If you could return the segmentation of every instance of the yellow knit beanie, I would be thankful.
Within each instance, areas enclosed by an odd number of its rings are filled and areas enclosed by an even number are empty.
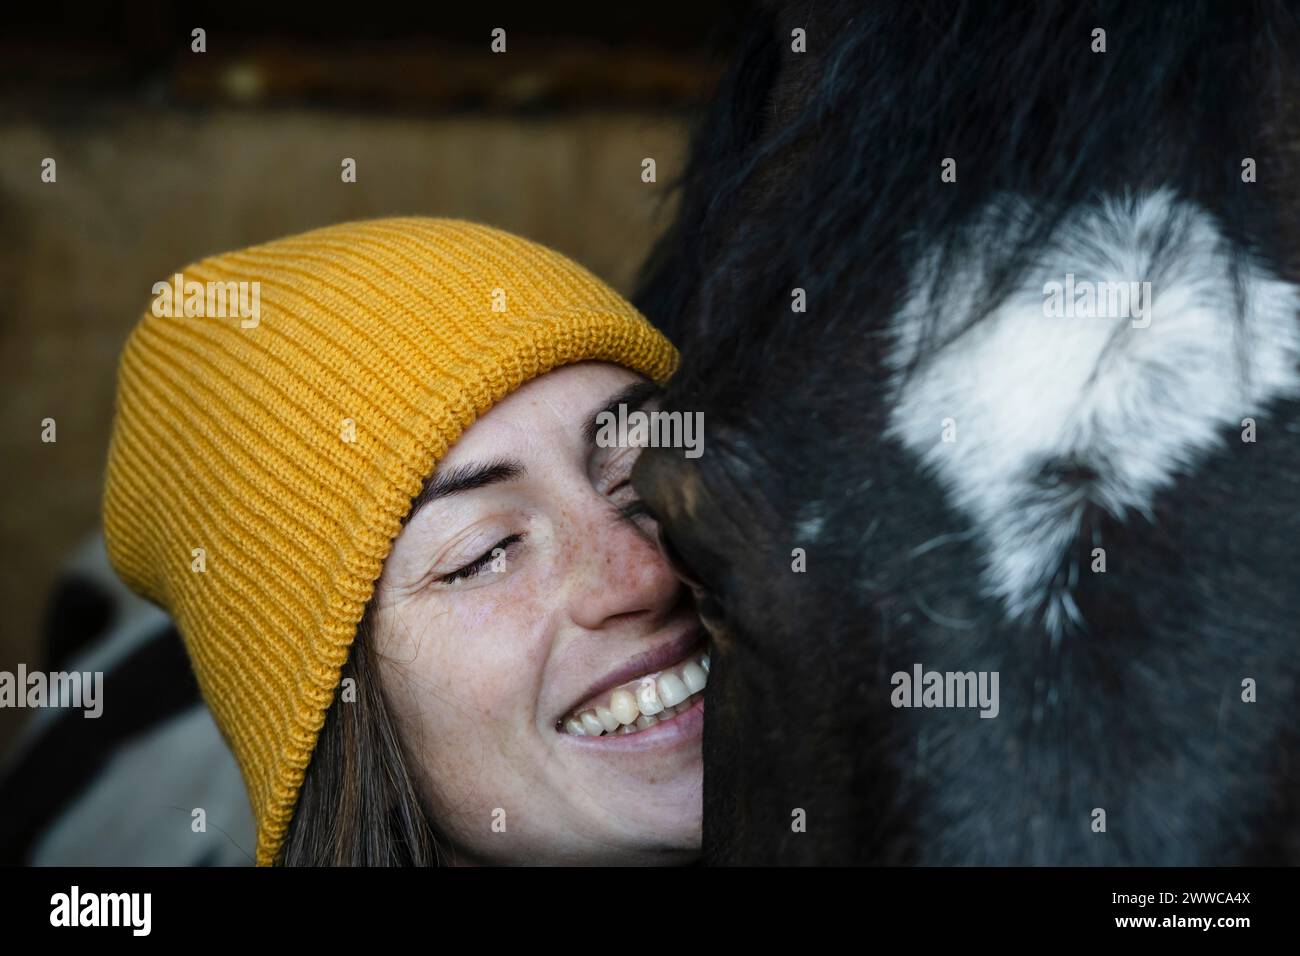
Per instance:
[[[154,304],[132,331],[121,358],[102,510],[110,561],[129,587],[170,612],[185,642],[200,688],[242,770],[256,822],[258,866],[275,862],[360,618],[410,505],[437,462],[474,419],[523,383],[565,363],[605,359],[662,381],[676,367],[677,352],[634,308],[583,268],[545,247],[483,225],[447,219],[399,218],[342,224],[200,261],[154,287]]]

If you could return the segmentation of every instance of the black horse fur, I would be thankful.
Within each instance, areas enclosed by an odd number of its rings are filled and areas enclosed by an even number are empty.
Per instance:
[[[711,631],[712,665],[706,697],[704,835],[707,863],[1124,864],[1280,863],[1300,861],[1300,365],[1298,354],[1300,25],[1291,3],[907,2],[768,4],[751,13],[731,66],[695,128],[676,221],[649,260],[636,303],[682,347],[683,365],[662,396],[665,409],[704,413],[704,455],[648,448],[634,478]],[[1151,281],[1152,323],[1044,316],[1045,281],[1065,275]],[[898,677],[924,671],[998,674],[998,716],[985,720],[971,707],[899,707]]]

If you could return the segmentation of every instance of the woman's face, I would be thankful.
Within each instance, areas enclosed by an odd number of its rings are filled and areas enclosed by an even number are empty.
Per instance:
[[[595,415],[646,381],[620,366],[590,362],[555,369],[519,388],[473,424],[445,456],[386,560],[376,597],[376,631],[384,685],[434,820],[464,863],[686,863],[699,853],[701,816],[704,643],[689,596],[661,557],[646,519],[624,520],[616,510],[635,498],[628,480],[637,449],[598,447],[591,434]]]

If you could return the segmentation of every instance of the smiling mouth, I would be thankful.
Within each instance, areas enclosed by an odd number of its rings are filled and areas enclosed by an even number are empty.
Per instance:
[[[603,736],[637,734],[690,709],[697,704],[706,686],[710,664],[707,649],[697,649],[671,668],[642,675],[616,687],[604,691],[573,710],[556,724],[557,732],[579,736]]]

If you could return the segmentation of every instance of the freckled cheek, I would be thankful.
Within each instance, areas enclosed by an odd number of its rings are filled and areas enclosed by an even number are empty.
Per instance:
[[[471,723],[474,736],[511,734],[532,721],[551,640],[550,624],[552,617],[540,592],[525,596],[516,588],[504,588],[498,596],[475,595],[441,620],[435,632],[425,635],[429,651],[422,666],[442,696],[455,706],[444,719]]]
[[[439,737],[443,747],[489,742],[496,749],[513,749],[512,744],[530,740],[544,686],[546,666],[564,614],[569,575],[582,572],[560,553],[543,562],[520,566],[498,583],[450,594],[439,594],[406,605],[386,623],[392,633],[410,635],[406,640],[395,640],[393,652],[411,677],[407,705],[429,733]]]

